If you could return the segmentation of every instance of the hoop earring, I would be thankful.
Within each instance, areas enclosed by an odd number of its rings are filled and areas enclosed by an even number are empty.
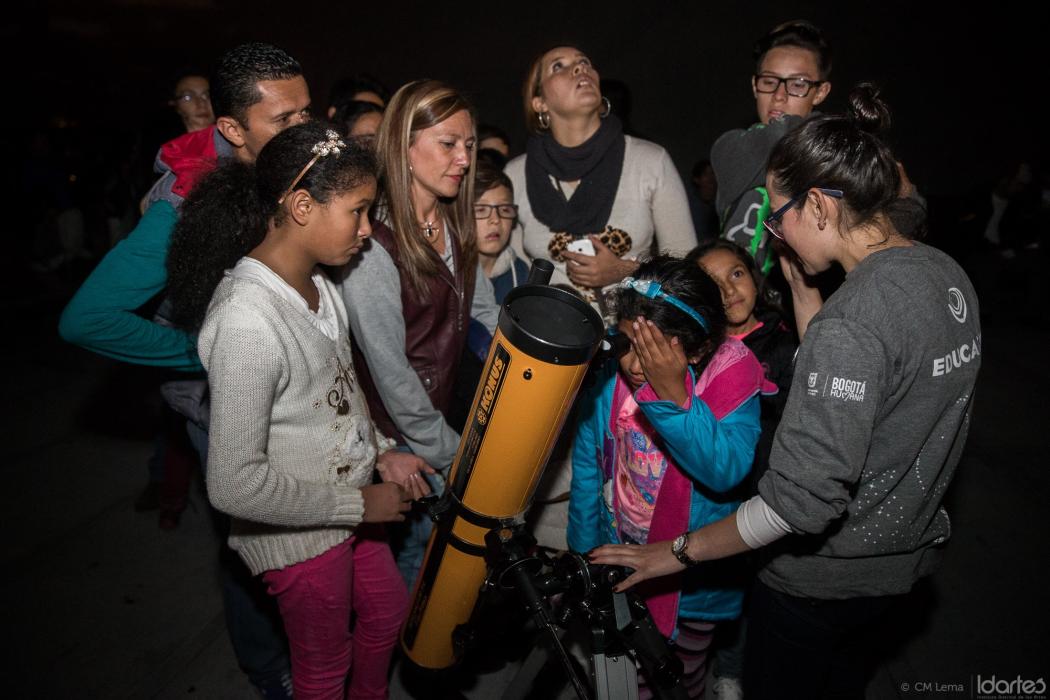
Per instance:
[[[599,116],[603,119],[607,117],[612,111],[612,107],[611,103],[607,97],[602,96],[602,102],[604,106],[604,110],[599,112]]]
[[[550,117],[549,112],[541,112],[537,114],[537,120],[539,125],[541,129],[546,130],[550,128]]]

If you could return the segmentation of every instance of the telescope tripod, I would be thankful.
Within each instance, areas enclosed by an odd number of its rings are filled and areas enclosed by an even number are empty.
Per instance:
[[[681,681],[682,665],[654,624],[643,601],[633,592],[616,593],[611,588],[626,576],[621,568],[590,565],[580,554],[569,553],[553,558],[535,550],[535,539],[520,525],[490,531],[486,537],[486,560],[491,569],[474,616],[482,614],[484,600],[497,591],[514,592],[531,616],[547,645],[537,644],[529,654],[504,695],[504,700],[524,700],[537,677],[553,655],[559,660],[578,698],[582,700],[638,700],[637,667],[641,668],[656,697],[677,700],[689,697]],[[582,621],[589,627],[589,642],[594,671],[593,686],[588,685],[577,670],[563,642],[565,630],[573,620]],[[470,633],[462,628],[457,636],[459,643],[469,644]]]

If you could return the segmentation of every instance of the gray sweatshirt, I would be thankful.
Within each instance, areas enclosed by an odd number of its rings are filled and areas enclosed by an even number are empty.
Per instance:
[[[716,206],[720,217],[727,216],[727,209],[751,189],[765,186],[766,166],[772,149],[786,133],[802,123],[804,119],[795,115],[785,115],[781,118],[772,121],[767,125],[757,123],[746,129],[734,129],[726,132],[717,139],[711,150],[711,163],[718,181],[718,191],[716,197]],[[728,217],[735,223],[743,224],[746,218],[743,211],[748,205],[742,201],[738,207],[740,214]]]
[[[767,549],[772,557],[759,576],[768,586],[791,595],[828,599],[903,593],[934,567],[951,528],[941,502],[957,466],[966,437],[981,351],[978,304],[972,285],[957,263],[937,249],[918,244],[873,253],[859,264],[811,322],[798,354],[791,394],[775,438],[769,470],[759,484],[760,496],[801,536],[788,536]]]
[[[461,436],[446,423],[440,411],[434,407],[419,377],[405,355],[406,330],[402,314],[400,278],[392,259],[383,247],[372,243],[360,254],[360,258],[345,271],[339,286],[346,308],[352,334],[366,360],[384,406],[412,451],[436,469],[448,468],[455,456]],[[494,333],[499,313],[491,283],[479,266],[475,278],[471,315],[485,326],[490,333]],[[446,228],[446,266],[452,267],[451,247]],[[449,360],[458,363],[458,357]]]

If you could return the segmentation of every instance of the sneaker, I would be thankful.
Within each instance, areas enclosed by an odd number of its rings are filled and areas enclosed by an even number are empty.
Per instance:
[[[286,671],[278,677],[255,686],[261,698],[265,700],[293,700],[293,687],[291,673]]]
[[[741,683],[738,679],[727,677],[716,678],[712,688],[714,695],[717,700],[742,700],[743,694]]]

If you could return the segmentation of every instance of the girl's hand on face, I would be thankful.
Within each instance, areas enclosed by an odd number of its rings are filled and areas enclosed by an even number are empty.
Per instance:
[[[383,482],[391,482],[399,484],[409,491],[413,499],[418,499],[430,494],[431,490],[426,480],[420,474],[436,474],[435,470],[419,456],[393,449],[379,455],[376,461],[376,468]]]
[[[614,591],[621,592],[645,580],[679,572],[686,568],[672,553],[670,540],[644,545],[603,545],[589,553],[588,558],[591,563],[623,566],[634,570],[625,580],[615,586]]]
[[[685,383],[688,361],[683,348],[675,337],[668,338],[651,322],[640,315],[633,323],[634,337],[633,344],[635,353],[647,380],[660,399],[672,401],[680,406],[684,405],[688,396]]]
[[[404,514],[411,509],[412,494],[398,483],[386,482],[387,483],[373,484],[364,486],[360,489],[364,503],[364,509],[363,522],[397,522],[406,520]]]
[[[561,256],[567,260],[566,271],[569,278],[576,286],[590,288],[601,288],[619,281],[633,273],[637,269],[639,262],[619,259],[595,234],[588,237],[593,244],[595,255],[589,255],[564,251]]]

